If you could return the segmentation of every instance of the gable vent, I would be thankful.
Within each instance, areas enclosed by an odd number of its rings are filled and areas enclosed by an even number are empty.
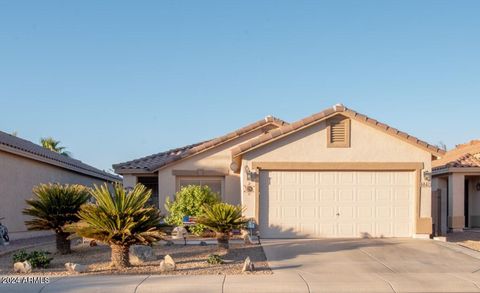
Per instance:
[[[345,122],[343,121],[338,121],[340,122],[335,122],[331,124],[330,132],[331,130],[330,141],[332,143],[345,143],[346,139],[346,135]]]
[[[329,121],[327,133],[328,135],[327,139],[328,147],[350,147],[350,119],[333,119]]]

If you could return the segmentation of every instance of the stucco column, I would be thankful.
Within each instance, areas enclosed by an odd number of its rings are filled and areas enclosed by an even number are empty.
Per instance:
[[[448,180],[449,211],[448,223],[448,227],[452,229],[455,232],[462,231],[465,226],[464,204],[464,200],[465,176],[462,174],[456,174],[454,173],[449,175]]]

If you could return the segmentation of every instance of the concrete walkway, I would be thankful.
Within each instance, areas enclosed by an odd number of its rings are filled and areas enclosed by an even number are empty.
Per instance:
[[[258,292],[302,292],[469,292],[480,292],[480,254],[454,245],[425,240],[401,239],[375,240],[272,240],[264,241],[264,247],[269,263],[274,271],[274,275],[198,276],[121,275],[107,276],[79,276],[50,278],[49,284],[0,284],[0,292],[113,292],[117,293],[130,292],[237,292],[241,293]]]

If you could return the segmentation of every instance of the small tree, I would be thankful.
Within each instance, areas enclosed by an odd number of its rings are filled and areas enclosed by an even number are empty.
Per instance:
[[[203,215],[200,216],[197,220],[197,222],[211,229],[216,232],[216,236],[219,248],[223,248],[228,249],[229,245],[230,233],[235,229],[239,229],[243,227],[248,222],[242,215],[243,210],[240,206],[236,206],[225,203],[218,203],[211,206],[205,206]]]
[[[56,234],[56,250],[62,254],[66,254],[71,252],[71,244],[68,238],[71,233],[65,230],[65,225],[73,223],[79,220],[77,213],[82,205],[88,201],[89,197],[89,192],[87,187],[81,185],[41,184],[33,188],[34,198],[26,201],[28,207],[23,210],[23,214],[28,215],[34,218],[24,222],[29,230],[53,230]]]
[[[190,185],[185,187],[176,193],[174,201],[170,201],[167,197],[165,207],[169,213],[165,220],[167,224],[179,226],[183,225],[183,216],[192,216],[196,217],[203,214],[204,205],[211,205],[219,202],[219,196],[215,193],[207,186]],[[205,229],[205,225],[197,224],[190,227],[191,232],[199,236]]]
[[[52,151],[60,154],[67,157],[71,157],[71,153],[65,150],[66,148],[67,147],[60,146],[61,141],[58,141],[51,137],[47,137],[45,138],[41,138],[40,140],[41,146]]]
[[[158,229],[161,218],[158,209],[145,204],[151,196],[151,191],[141,184],[137,184],[132,190],[126,191],[121,184],[115,184],[110,190],[106,183],[100,187],[96,186],[91,192],[96,202],[83,205],[79,213],[80,221],[72,227],[79,236],[90,238],[109,244],[111,248],[111,259],[112,267],[123,268],[130,266],[129,253],[130,246],[136,244],[150,244],[162,239],[162,234]]]

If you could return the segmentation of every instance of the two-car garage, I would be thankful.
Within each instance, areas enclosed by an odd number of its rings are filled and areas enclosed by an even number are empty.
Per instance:
[[[246,208],[245,215],[256,220],[261,236],[265,238],[311,238],[406,237],[429,238],[433,230],[430,178],[432,160],[442,156],[442,152],[439,148],[340,105],[271,131],[241,145],[232,150],[233,166],[241,173],[242,195],[242,204]]]
[[[271,238],[366,237],[411,237],[414,229],[415,172],[411,171],[276,171],[261,171],[259,180],[260,218],[260,230],[262,237]]]

